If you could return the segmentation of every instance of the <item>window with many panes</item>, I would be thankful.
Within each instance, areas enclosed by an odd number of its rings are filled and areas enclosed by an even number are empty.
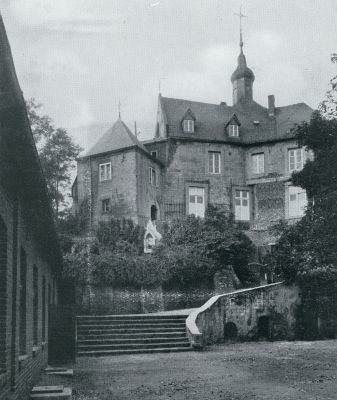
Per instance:
[[[253,154],[252,157],[252,161],[253,173],[256,174],[260,174],[264,173],[264,153],[259,153],[257,154]]]
[[[239,135],[239,126],[236,124],[230,124],[228,128],[229,134],[229,136],[236,137],[240,136]]]
[[[208,169],[209,173],[216,174],[220,174],[221,172],[221,153],[219,152],[213,152],[213,151],[208,153],[209,157],[208,162]]]
[[[154,186],[157,186],[157,176],[155,168],[151,167],[149,167],[149,183]]]
[[[27,291],[27,259],[25,250],[22,247],[20,250],[20,296],[19,317],[19,321],[20,325],[19,330],[19,346],[20,354],[22,355],[26,354],[26,315],[27,309],[26,305]]]
[[[295,149],[289,149],[288,152],[288,156],[289,170],[290,172],[302,170],[304,163],[304,150],[301,148],[297,148]]]
[[[237,220],[246,221],[250,220],[250,212],[249,195],[249,191],[247,190],[235,190],[235,219]]]
[[[301,187],[289,186],[289,199],[288,203],[289,217],[299,218],[303,216],[304,215],[307,204],[307,198],[306,191],[302,188]]]
[[[111,164],[110,162],[108,163],[100,164],[99,167],[99,178],[100,182],[108,180],[111,180]]]
[[[4,222],[0,215],[0,304],[2,304],[5,311],[7,304],[7,228]],[[0,313],[0,373],[6,371],[6,319],[7,315],[6,311]]]
[[[185,119],[183,122],[183,131],[186,133],[193,133],[194,131],[194,120],[190,119]]]
[[[105,214],[110,212],[111,210],[111,202],[109,198],[105,199],[103,199],[102,202],[102,213]]]

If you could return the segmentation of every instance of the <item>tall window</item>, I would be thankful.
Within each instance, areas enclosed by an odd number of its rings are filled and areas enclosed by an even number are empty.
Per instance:
[[[20,354],[23,355],[27,353],[26,346],[26,315],[27,309],[26,305],[27,289],[27,262],[26,253],[22,247],[20,250],[20,297],[19,320],[20,324],[19,337],[19,346]]]
[[[253,173],[256,174],[260,174],[264,173],[264,153],[261,153],[257,154],[253,154],[252,157]]]
[[[100,164],[99,167],[99,178],[100,182],[108,180],[111,180],[111,164],[110,162],[108,163]]]
[[[2,308],[3,307],[5,311],[7,307],[7,228],[3,220],[0,215],[0,303]],[[0,372],[6,371],[6,318],[7,314],[4,310],[4,312],[0,312]]]
[[[220,174],[221,172],[221,153],[219,152],[209,152],[209,164],[208,162],[209,169],[209,173],[216,174]]]
[[[105,214],[109,213],[111,210],[111,203],[109,198],[107,199],[103,199],[102,202],[102,213]]]
[[[149,167],[149,183],[154,186],[157,186],[157,176],[156,171],[153,167]]]
[[[249,221],[250,219],[250,214],[249,195],[249,191],[247,190],[236,190],[235,193],[235,219],[238,220],[245,221]]]
[[[307,204],[307,199],[306,192],[303,188],[293,186],[289,186],[289,200],[288,204],[289,208],[289,217],[295,217],[299,218],[303,216],[304,215]]]
[[[42,341],[45,342],[46,340],[46,280],[44,275],[42,278]]]
[[[289,170],[290,172],[302,170],[304,163],[304,151],[301,147],[296,149],[292,149],[288,150],[288,154]]]
[[[193,214],[198,217],[204,218],[205,214],[205,190],[204,188],[196,187],[189,187],[188,190],[188,202],[189,200],[188,208],[188,212],[189,214]]]
[[[33,342],[34,346],[37,346],[38,342],[38,291],[38,270],[35,264],[33,267]]]
[[[194,120],[189,119],[185,119],[183,122],[183,131],[186,133],[193,133],[194,131]]]
[[[240,136],[239,135],[239,126],[236,124],[230,124],[228,128],[229,132],[229,136],[236,137]]]

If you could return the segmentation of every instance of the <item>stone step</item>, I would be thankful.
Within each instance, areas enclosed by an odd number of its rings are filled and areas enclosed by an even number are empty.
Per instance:
[[[162,322],[155,323],[149,322],[145,322],[145,323],[134,321],[136,322],[129,322],[125,324],[117,324],[113,323],[109,324],[81,324],[77,325],[77,329],[78,331],[88,329],[103,329],[118,328],[137,327],[154,328],[161,327],[165,328],[176,327],[180,327],[185,326],[185,321],[179,322],[181,323],[171,322],[164,323]]]
[[[77,321],[77,325],[78,327],[89,326],[103,326],[126,325],[132,325],[136,324],[143,325],[149,325],[162,324],[166,325],[179,324],[185,324],[186,319],[155,319],[145,320],[135,319],[133,320],[91,320]]]
[[[121,344],[125,345],[129,344],[131,345],[139,343],[139,344],[156,343],[176,343],[185,342],[189,343],[187,336],[174,337],[146,338],[130,339],[121,337],[117,339],[96,339],[78,340],[78,347],[92,345],[108,345]]]
[[[186,337],[186,333],[184,328],[184,330],[170,332],[172,331],[158,332],[153,332],[131,333],[97,334],[88,334],[84,335],[82,334],[78,334],[77,341],[90,340],[97,340],[95,339],[103,340],[116,339],[120,338],[127,339],[134,339],[141,338],[139,339],[145,338],[143,339],[157,338],[166,337],[173,338]]]
[[[77,331],[77,335],[84,334],[82,335],[91,334],[112,334],[135,333],[168,332],[185,332],[186,330],[185,326],[181,326],[183,327],[172,327],[168,328],[162,327],[152,327],[143,328],[145,327],[133,328],[125,328],[96,329],[88,329]]]
[[[189,345],[189,341],[188,340],[177,342],[170,342],[148,343],[136,343],[130,344],[132,343],[118,344],[102,344],[90,345],[78,344],[77,348],[78,352],[85,351],[119,350],[128,349],[145,349],[164,348],[168,348],[175,347],[173,348],[185,347]]]
[[[114,350],[105,350],[79,351],[77,356],[84,356],[88,357],[93,356],[103,356],[126,355],[132,354],[155,353],[160,353],[181,352],[192,351],[192,346],[186,346],[184,347],[159,348],[145,349],[136,349]]]
[[[188,314],[184,315],[178,314],[180,315],[165,315],[143,314],[133,314],[131,315],[105,315],[77,316],[76,318],[78,322],[85,320],[120,320],[118,321],[124,320],[128,320],[139,319],[143,320],[160,319],[170,320],[171,319],[186,319],[188,316]]]
[[[35,386],[32,390],[30,395],[30,399],[34,399],[45,400],[49,399],[56,400],[71,400],[72,398],[72,389],[70,388],[65,387],[61,386]]]

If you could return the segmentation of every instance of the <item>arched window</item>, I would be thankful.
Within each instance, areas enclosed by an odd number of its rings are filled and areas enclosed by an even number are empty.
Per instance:
[[[0,302],[6,311],[7,299],[7,228],[3,220],[0,215]],[[3,311],[0,315],[0,372],[4,372],[6,369],[6,319],[7,313]]]
[[[157,213],[158,215],[157,211],[157,207],[154,205],[152,205],[151,208],[151,221],[156,221],[158,216]]]
[[[45,342],[46,340],[46,280],[44,275],[42,278],[42,342]]]

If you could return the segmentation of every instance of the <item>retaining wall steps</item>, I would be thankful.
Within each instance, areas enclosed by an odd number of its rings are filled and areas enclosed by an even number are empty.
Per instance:
[[[193,350],[186,334],[186,327],[185,322],[188,315],[178,315],[158,316],[147,314],[146,315],[90,316],[76,316],[77,330],[77,356],[106,356],[110,355],[165,352],[188,351]]]

